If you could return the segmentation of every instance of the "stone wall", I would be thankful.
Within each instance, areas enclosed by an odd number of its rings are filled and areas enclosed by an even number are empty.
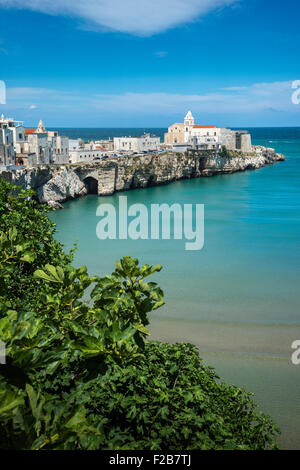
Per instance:
[[[121,191],[158,185],[167,184],[177,180],[212,176],[218,174],[226,174],[249,169],[256,169],[278,161],[283,161],[285,157],[272,151],[259,147],[249,155],[236,152],[229,153],[203,152],[180,154],[175,154],[171,152],[159,155],[149,155],[133,157],[126,156],[79,165],[64,165],[57,167],[45,167],[22,169],[14,171],[0,171],[0,177],[14,184],[30,189],[35,189],[40,202],[46,203],[55,207],[67,200],[82,196],[88,193],[90,188],[96,188],[99,195],[103,196],[112,194],[117,191]]]

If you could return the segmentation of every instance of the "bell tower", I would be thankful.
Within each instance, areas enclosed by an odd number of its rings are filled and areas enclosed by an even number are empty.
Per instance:
[[[194,126],[194,118],[190,110],[185,117],[184,122],[184,124],[186,128],[189,127],[189,128]],[[186,129],[185,129],[186,131],[188,130]]]
[[[37,127],[36,133],[46,133],[46,130],[42,120],[41,119],[38,125],[38,129]]]
[[[188,142],[191,135],[191,132],[194,126],[194,118],[190,110],[185,117],[184,122],[184,136],[185,136],[184,140],[186,143]]]

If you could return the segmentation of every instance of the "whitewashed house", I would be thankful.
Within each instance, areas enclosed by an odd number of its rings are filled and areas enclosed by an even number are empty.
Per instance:
[[[2,114],[0,121],[0,166],[5,167],[15,165],[15,155],[13,137],[13,131],[9,128],[8,124],[3,115]]]
[[[48,140],[48,133],[37,132],[33,129],[26,129],[26,136],[25,153],[35,156],[28,162],[29,166],[34,165],[32,166],[39,165],[50,164],[52,161],[52,148]]]
[[[52,163],[59,164],[69,163],[69,138],[65,136],[59,136],[58,131],[48,131],[48,140],[52,148]]]
[[[59,136],[58,131],[48,131],[45,127],[42,121],[40,121],[36,129],[25,129],[26,140],[25,145],[25,154],[28,153],[28,159],[25,165],[30,166],[45,164],[64,164],[69,162],[69,138],[64,136]]]
[[[105,156],[106,156],[106,152],[104,152],[100,150],[87,149],[83,148],[77,148],[79,149],[70,150],[69,153],[69,162],[73,164],[89,162],[95,161],[99,160]]]
[[[160,149],[160,138],[155,136],[151,136],[150,134],[145,134],[140,137],[114,137],[114,151],[117,152],[140,153],[152,151],[156,151]]]
[[[84,148],[84,141],[81,139],[69,139],[69,151],[76,150],[81,149],[79,148]]]

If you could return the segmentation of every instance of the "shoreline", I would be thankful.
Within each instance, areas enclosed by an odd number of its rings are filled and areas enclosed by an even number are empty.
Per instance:
[[[15,170],[1,170],[0,176],[8,182],[26,189],[32,189],[36,191],[39,202],[47,204],[56,209],[62,208],[61,203],[89,194],[97,194],[101,196],[108,196],[120,191],[164,185],[180,180],[213,176],[219,174],[231,174],[235,172],[258,169],[264,166],[286,160],[285,156],[275,152],[275,150],[260,146],[253,146],[253,152],[249,154],[229,151],[225,152],[207,151],[179,153],[166,152],[162,154],[143,155],[134,157],[125,155],[121,157],[98,161],[79,164],[68,164],[57,166],[45,166]]]

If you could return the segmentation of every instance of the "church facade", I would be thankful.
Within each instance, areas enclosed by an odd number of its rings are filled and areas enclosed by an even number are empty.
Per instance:
[[[190,110],[185,117],[183,123],[175,123],[168,128],[168,133],[165,134],[164,143],[169,146],[180,145],[184,144],[189,145],[193,145],[196,141],[199,145],[200,142],[210,148],[217,148],[220,140],[221,129],[214,125],[196,125],[194,118]]]
[[[166,146],[175,148],[177,147],[210,150],[219,150],[223,145],[229,150],[235,150],[245,152],[251,152],[252,150],[251,136],[248,131],[244,130],[240,131],[217,127],[216,125],[197,125],[190,110],[185,117],[183,123],[175,123],[168,128],[168,133],[165,133],[164,142]]]

